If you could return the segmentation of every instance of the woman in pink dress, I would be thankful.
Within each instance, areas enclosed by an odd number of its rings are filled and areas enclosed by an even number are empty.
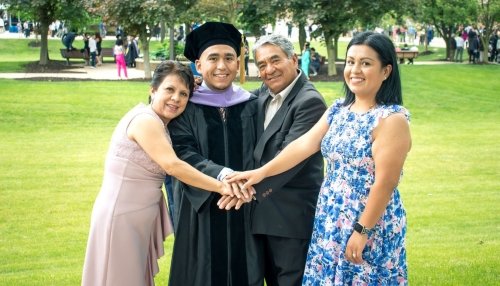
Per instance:
[[[190,68],[173,61],[165,61],[156,68],[150,88],[150,105],[139,104],[127,113],[118,124],[113,134],[106,160],[102,186],[94,205],[82,279],[82,285],[96,286],[103,285],[154,285],[154,276],[158,271],[157,259],[163,255],[163,241],[173,231],[161,186],[167,173],[186,183],[205,190],[225,194],[234,195],[231,186],[205,175],[178,158],[172,148],[167,127],[168,122],[183,112],[194,89],[194,79]]]

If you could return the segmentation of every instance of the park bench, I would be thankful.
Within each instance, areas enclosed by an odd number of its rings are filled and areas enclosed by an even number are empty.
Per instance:
[[[113,48],[102,48],[101,51],[101,55],[103,58],[106,57],[110,57],[114,59],[114,53]]]
[[[404,64],[404,60],[407,59],[409,60],[408,64],[413,64],[413,59],[417,57],[419,52],[417,51],[402,50],[400,51],[396,51],[397,57],[399,59],[399,63],[402,64]]]
[[[61,55],[62,57],[66,59],[67,63],[67,65],[70,65],[70,59],[84,59],[86,64],[87,66],[90,58],[89,55],[86,51],[82,52],[78,49],[73,49],[75,50],[68,51],[65,49],[60,49]],[[114,59],[114,55],[113,48],[102,48],[101,53],[102,57],[110,57]]]
[[[66,49],[60,49],[61,56],[66,59],[67,63],[67,65],[70,65],[70,59],[84,59],[87,64],[89,60],[89,54],[85,51],[82,52],[78,49],[74,49],[69,51]]]

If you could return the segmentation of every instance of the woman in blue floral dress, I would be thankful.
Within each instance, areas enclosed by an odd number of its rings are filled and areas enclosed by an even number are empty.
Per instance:
[[[346,99],[339,99],[327,110],[320,121],[307,133],[286,147],[277,157],[261,168],[233,175],[231,181],[247,180],[243,188],[249,187],[266,177],[278,174],[291,168],[320,149],[327,162],[326,174],[318,199],[312,237],[304,272],[303,285],[407,285],[407,272],[405,242],[406,226],[406,214],[397,188],[406,156],[412,146],[409,128],[409,113],[402,105],[401,85],[394,45],[387,36],[370,32],[363,32],[354,37],[348,45],[344,73]]]

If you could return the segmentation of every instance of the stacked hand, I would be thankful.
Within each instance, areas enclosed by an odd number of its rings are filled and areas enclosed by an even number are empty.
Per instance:
[[[238,210],[243,204],[252,201],[253,196],[256,192],[253,185],[261,181],[265,176],[258,170],[251,170],[253,171],[241,172],[235,172],[225,177],[224,182],[231,184],[234,196],[228,195],[224,195],[219,199],[218,204],[219,208],[229,210],[233,207]]]

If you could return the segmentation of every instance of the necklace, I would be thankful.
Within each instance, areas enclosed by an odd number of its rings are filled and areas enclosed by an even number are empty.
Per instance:
[[[370,106],[369,106],[367,110],[359,112],[361,114],[367,113],[368,112],[378,105],[377,104],[376,102],[374,103]],[[356,113],[359,113],[357,112],[352,110],[353,105],[354,107],[355,101],[353,101],[349,107],[349,111]]]

